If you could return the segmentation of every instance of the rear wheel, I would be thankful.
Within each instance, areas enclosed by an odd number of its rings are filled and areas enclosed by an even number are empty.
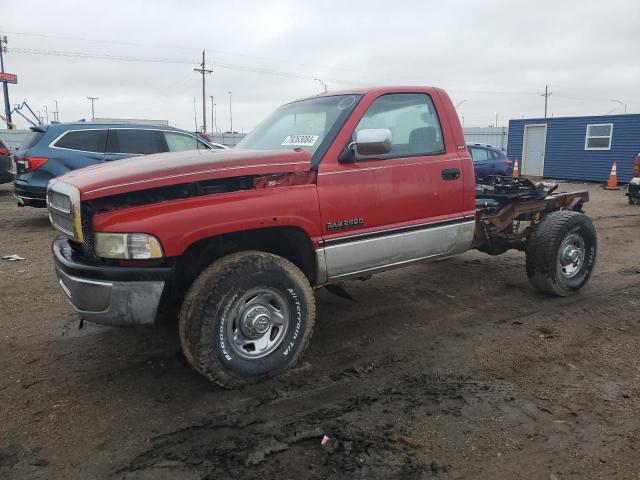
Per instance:
[[[558,296],[567,296],[575,293],[587,283],[595,266],[597,247],[596,231],[590,219],[586,215],[574,211],[562,210],[547,214],[535,228],[527,240],[526,253],[526,269],[530,282],[540,291],[547,294]]]
[[[189,290],[180,314],[180,334],[183,352],[193,367],[208,378],[221,386],[232,387],[278,375],[298,362],[307,346],[313,330],[315,319],[315,299],[309,281],[297,267],[286,259],[268,253],[249,251],[229,255],[215,262],[200,275]]]

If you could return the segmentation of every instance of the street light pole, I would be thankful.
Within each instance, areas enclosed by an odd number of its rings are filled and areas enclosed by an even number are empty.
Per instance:
[[[627,104],[619,100],[613,99],[610,101],[620,104],[624,109],[624,113],[627,113]]]
[[[232,91],[228,91],[229,97],[229,103],[230,123],[230,129],[233,136],[233,127],[232,108]]]
[[[319,78],[315,78],[316,81],[320,83],[323,89],[323,93],[327,93],[328,89],[327,88],[327,84],[320,79]]]
[[[86,98],[90,100],[91,102],[92,120],[96,119],[95,118],[94,102],[99,99],[99,97],[95,97],[87,96]]]
[[[59,113],[58,104],[57,100],[54,100],[54,101],[56,108],[55,112],[54,113],[54,119],[56,122],[59,121]]]

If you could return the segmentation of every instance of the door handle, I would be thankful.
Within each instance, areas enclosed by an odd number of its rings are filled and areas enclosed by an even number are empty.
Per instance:
[[[446,180],[455,180],[459,178],[460,176],[460,170],[456,168],[452,168],[454,169],[448,169],[442,170],[441,174],[443,179]]]

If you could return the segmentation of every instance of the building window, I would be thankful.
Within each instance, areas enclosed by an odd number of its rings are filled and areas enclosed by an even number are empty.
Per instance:
[[[613,124],[609,123],[610,124],[593,124],[587,125],[585,143],[585,150],[610,150],[611,147]]]

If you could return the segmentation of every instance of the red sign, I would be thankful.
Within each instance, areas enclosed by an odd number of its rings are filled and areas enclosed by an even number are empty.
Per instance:
[[[17,74],[5,73],[0,72],[0,82],[5,82],[15,84],[17,84]]]

